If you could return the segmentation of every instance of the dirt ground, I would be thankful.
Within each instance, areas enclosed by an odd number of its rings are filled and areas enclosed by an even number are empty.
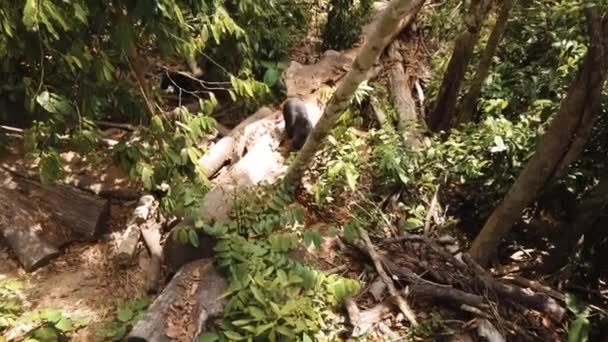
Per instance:
[[[0,242],[0,279],[17,278],[24,280],[26,285],[23,293],[25,297],[27,310],[50,308],[59,309],[66,317],[84,317],[90,320],[90,324],[69,337],[71,341],[105,341],[94,333],[106,323],[113,320],[117,308],[120,304],[145,295],[145,270],[148,262],[147,253],[140,253],[140,257],[128,268],[119,269],[110,257],[117,232],[123,229],[132,206],[123,204],[114,204],[111,208],[111,219],[106,233],[96,243],[77,243],[65,248],[61,256],[51,261],[50,264],[28,274],[23,271],[5,243]]]

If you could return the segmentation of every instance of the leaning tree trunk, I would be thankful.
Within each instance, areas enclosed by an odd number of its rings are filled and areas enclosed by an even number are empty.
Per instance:
[[[466,26],[466,30],[456,39],[453,52],[442,82],[435,106],[429,116],[428,123],[430,129],[434,131],[445,130],[449,129],[454,115],[459,92],[466,72],[467,67],[473,55],[475,46],[479,37],[479,32],[484,21],[491,4],[491,0],[472,0],[465,20]]]
[[[564,167],[563,162],[570,149],[577,144],[577,137],[580,130],[588,126],[588,120],[593,121],[601,110],[601,102],[602,88],[606,77],[608,38],[608,21],[606,16],[600,19],[588,10],[591,44],[584,58],[580,69],[549,128],[538,145],[535,152],[501,203],[493,212],[476,238],[473,242],[469,251],[472,257],[482,264],[486,264],[497,248],[502,238],[507,235],[515,221],[519,219],[522,211],[533,201],[546,184],[552,180],[559,169]]]
[[[359,85],[368,78],[368,74],[382,52],[393,38],[395,33],[401,30],[407,14],[414,9],[419,1],[405,0],[394,0],[387,7],[377,23],[374,31],[361,49],[351,68],[340,85],[331,98],[321,117],[309,136],[294,162],[289,168],[285,177],[285,182],[290,185],[299,184],[303,175],[321,144],[325,139],[341,114],[349,104]]]
[[[471,121],[481,92],[482,86],[487,76],[491,66],[493,57],[507,25],[511,9],[517,0],[505,0],[499,12],[498,17],[489,38],[481,57],[475,74],[471,82],[470,88],[467,93],[463,98],[461,108],[457,119],[458,123],[465,123]]]

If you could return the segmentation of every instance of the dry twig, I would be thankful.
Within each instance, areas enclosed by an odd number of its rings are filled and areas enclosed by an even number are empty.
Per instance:
[[[392,297],[401,311],[413,326],[418,326],[418,323],[416,319],[415,315],[403,297],[399,293],[395,287],[392,279],[388,275],[383,268],[379,257],[366,231],[362,229],[361,236],[365,243],[368,254],[372,260],[377,272],[382,278],[386,284]]]

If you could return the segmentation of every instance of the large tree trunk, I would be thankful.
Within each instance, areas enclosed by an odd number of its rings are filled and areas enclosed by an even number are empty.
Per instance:
[[[563,167],[564,157],[568,155],[569,149],[576,145],[578,132],[588,126],[588,122],[594,120],[601,110],[601,95],[606,75],[608,39],[608,20],[598,18],[593,14],[589,13],[591,44],[578,73],[549,128],[538,145],[535,153],[531,158],[501,203],[493,212],[477,237],[473,242],[469,252],[479,262],[485,265],[496,250],[502,238],[506,236],[514,223],[520,218],[521,213],[536,197],[549,181],[553,179],[556,172]]]
[[[459,115],[457,119],[459,123],[465,123],[471,121],[473,114],[476,110],[477,102],[480,96],[482,87],[486,79],[491,66],[493,57],[508,23],[510,12],[517,0],[504,0],[496,21],[485,48],[480,59],[476,72],[471,82],[470,88],[463,99]]]
[[[391,65],[389,79],[391,97],[391,101],[397,112],[397,127],[400,133],[405,139],[408,144],[414,145],[419,143],[422,132],[417,128],[416,123],[420,122],[418,118],[416,106],[409,83],[409,73],[405,71],[403,57],[400,51],[400,46],[399,41],[395,41],[388,46],[388,55]],[[416,12],[421,6],[415,9]]]
[[[44,185],[34,180],[19,174],[0,168],[0,231],[16,255],[26,271],[31,271],[45,264],[59,253],[60,248],[73,241],[88,241],[93,239],[99,234],[106,223],[109,216],[109,202],[86,192],[69,186],[61,185]]]
[[[396,33],[400,31],[403,27],[406,15],[413,11],[420,1],[404,0],[394,0],[389,4],[376,24],[375,31],[366,39],[366,43],[361,49],[352,66],[331,98],[321,117],[309,136],[294,162],[288,170],[285,179],[286,183],[292,185],[299,184],[303,175],[321,144],[327,136],[342,112],[346,109],[359,85],[368,78],[368,74],[382,52],[390,42]]]
[[[466,71],[468,65],[473,55],[475,46],[479,37],[479,32],[484,21],[491,4],[491,0],[472,0],[466,17],[470,20],[465,20],[466,30],[456,39],[453,52],[443,79],[434,109],[430,114],[428,120],[429,128],[434,131],[447,130],[451,127],[452,119],[455,114],[457,100]]]
[[[413,127],[415,123],[419,122],[416,108],[416,104],[412,95],[410,84],[410,75],[406,70],[404,64],[404,59],[401,51],[404,47],[398,39],[391,43],[387,49],[387,55],[390,65],[389,84],[392,103],[398,113],[398,118],[397,127],[402,134]],[[412,12],[407,15],[413,19],[416,17],[423,4],[422,0],[418,4],[414,6]],[[418,131],[411,134],[415,137],[419,136]]]

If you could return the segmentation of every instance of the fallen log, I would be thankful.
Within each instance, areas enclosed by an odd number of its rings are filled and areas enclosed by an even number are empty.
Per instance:
[[[207,224],[216,220],[227,218],[233,207],[236,198],[247,190],[263,181],[271,182],[279,177],[285,168],[282,155],[277,151],[279,139],[273,136],[279,134],[277,128],[260,137],[245,156],[227,172],[218,177],[216,185],[207,193],[203,200],[199,215]],[[213,239],[199,230],[200,247],[196,248],[188,244],[182,244],[173,237],[174,232],[179,229],[190,228],[194,226],[194,221],[193,217],[187,217],[174,228],[163,248],[163,259],[170,273],[175,272],[182,264],[204,257],[209,257],[213,255],[212,247],[214,243]]]
[[[273,113],[267,106],[262,108],[244,120],[210,148],[208,152],[199,159],[198,163],[205,171],[208,178],[210,178],[223,166],[230,161],[234,162],[243,156],[246,145],[246,142],[250,136],[255,134],[261,126],[267,125],[269,120],[264,119],[275,119],[276,115],[271,117]]]
[[[561,322],[566,314],[566,310],[555,300],[549,296],[543,293],[539,293],[524,289],[518,286],[504,283],[494,278],[489,274],[467,254],[463,254],[463,259],[470,268],[476,272],[478,277],[489,289],[496,293],[496,295],[511,299],[513,301],[548,315],[557,322]]]
[[[157,293],[160,280],[162,263],[162,248],[160,243],[161,237],[161,225],[157,223],[141,228],[141,234],[150,254],[150,262],[147,273],[146,282],[146,290],[148,294],[153,294]]]
[[[244,156],[235,163],[225,172],[215,178],[215,186],[207,193],[197,216],[203,219],[205,223],[211,223],[219,219],[227,218],[233,207],[236,199],[247,190],[257,185],[262,181],[273,183],[285,170],[283,163],[284,158],[278,148],[283,136],[283,129],[279,125],[282,119],[279,110],[271,114],[276,120],[273,125],[266,126],[257,133],[254,141],[245,140],[247,151]],[[306,99],[308,109],[318,117],[323,111],[324,104],[319,100],[321,96],[320,86],[337,82],[344,74],[345,68],[351,65],[358,49],[354,49],[347,53],[341,54],[334,51],[325,53],[321,60],[314,66],[305,66],[292,62],[284,75],[288,96],[300,95]],[[185,248],[175,248],[175,243],[166,243],[163,247],[163,258],[170,271],[178,269],[187,262],[201,257],[193,253],[184,253]],[[212,170],[218,168],[226,163],[226,152],[218,152],[219,158],[213,158],[214,162],[200,162],[207,171],[207,175],[213,174]],[[176,230],[194,227],[194,217],[186,217],[181,223],[174,227],[167,241],[177,241],[171,237]],[[217,150],[229,151],[235,147],[237,142],[230,142],[225,145]],[[198,249],[199,254],[210,253],[211,248],[205,247],[206,250]]]
[[[226,299],[217,299],[227,288],[226,280],[214,269],[211,259],[202,259],[188,264],[181,268],[165,289],[150,307],[142,319],[137,322],[126,338],[126,342],[139,342],[152,341],[156,342],[175,341],[198,341],[198,336],[203,332],[208,331],[207,325],[213,318],[222,314]]]
[[[155,202],[153,195],[145,195],[140,198],[138,203],[127,223],[127,227],[120,238],[117,244],[118,245],[115,257],[117,263],[123,266],[129,264],[134,258],[141,235],[141,227],[146,221]]]
[[[49,260],[58,255],[60,248],[74,241],[90,241],[96,238],[105,226],[109,216],[110,205],[108,201],[73,187],[59,184],[53,185],[45,185],[27,177],[0,167],[0,231],[18,258],[24,269],[28,272],[46,264]]]

